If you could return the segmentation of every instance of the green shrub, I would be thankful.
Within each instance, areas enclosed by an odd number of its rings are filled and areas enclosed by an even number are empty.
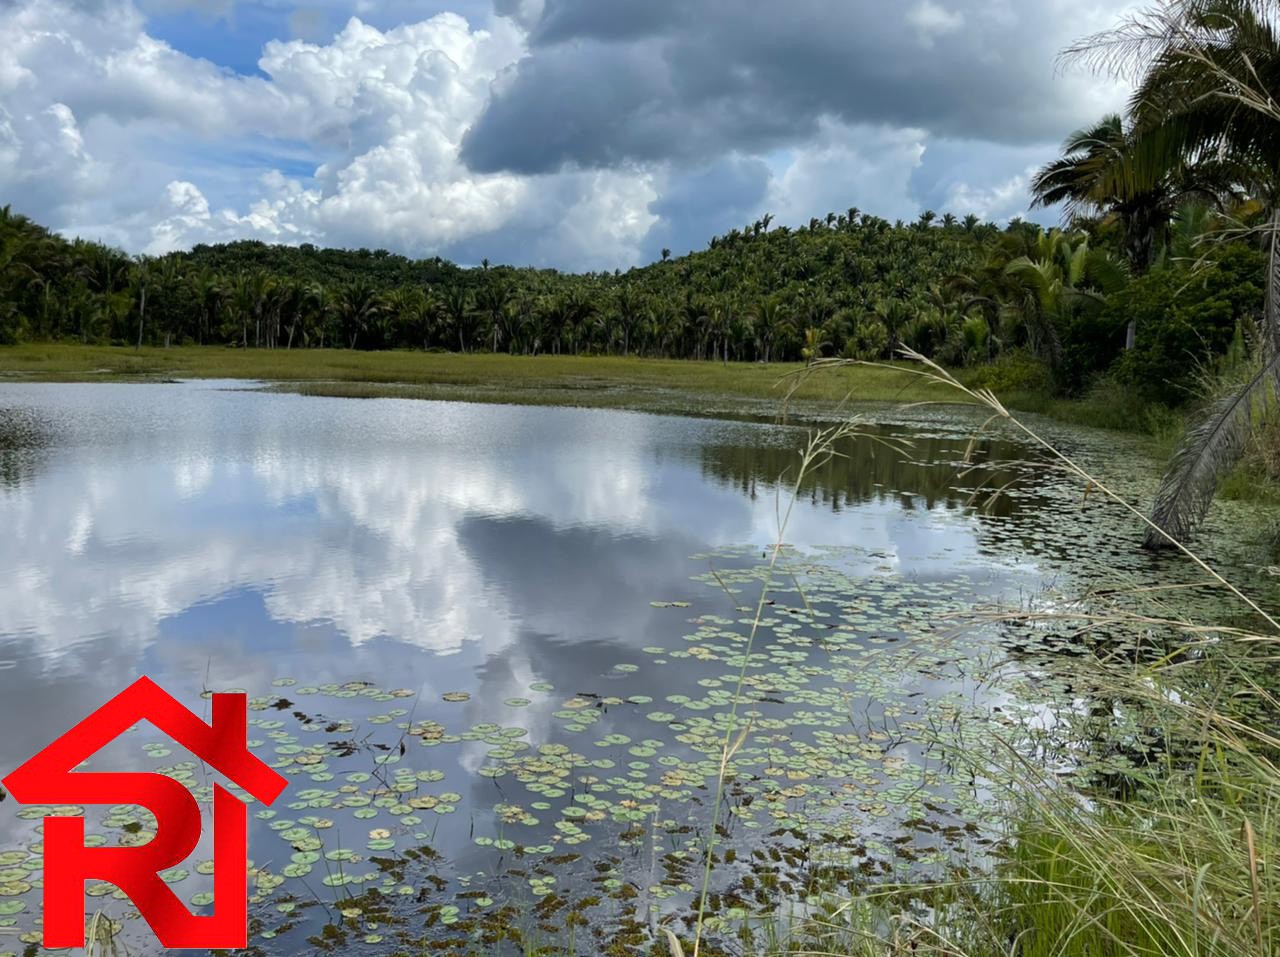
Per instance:
[[[1011,351],[1001,355],[991,363],[973,368],[963,375],[964,384],[972,388],[990,390],[1000,397],[1015,393],[1048,393],[1051,381],[1050,372],[1044,363],[1024,351]]]
[[[945,318],[935,311],[928,311],[920,314],[905,324],[901,332],[901,338],[906,345],[918,352],[931,358],[936,356],[950,334],[950,329]]]
[[[888,330],[881,320],[873,318],[865,318],[858,326],[845,345],[844,354],[846,358],[865,360],[873,360],[883,356],[890,340]]]
[[[1117,377],[1133,386],[1143,398],[1169,405],[1180,405],[1194,397],[1197,371],[1228,351],[1240,320],[1257,316],[1263,302],[1262,277],[1264,261],[1261,253],[1241,244],[1234,244],[1215,251],[1211,260],[1199,270],[1174,269],[1158,271],[1133,282],[1128,288],[1112,297],[1102,314],[1112,323],[1126,324],[1131,316],[1137,320],[1136,348],[1124,354],[1116,366]]]
[[[1074,395],[1085,391],[1123,355],[1127,324],[1124,308],[1109,308],[1100,310],[1081,310],[1067,319],[1059,330],[1062,346],[1061,358],[1055,374],[1055,384],[1058,391],[1068,395]]]

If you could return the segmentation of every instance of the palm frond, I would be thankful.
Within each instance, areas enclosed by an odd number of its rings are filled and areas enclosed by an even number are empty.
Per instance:
[[[1175,540],[1185,544],[1206,515],[1220,482],[1243,456],[1250,433],[1254,414],[1258,407],[1275,396],[1280,367],[1280,352],[1273,352],[1256,375],[1238,390],[1213,402],[1198,423],[1187,431],[1167,470],[1153,506],[1151,520],[1163,533],[1152,528],[1147,533],[1142,546],[1152,551],[1173,548]]]

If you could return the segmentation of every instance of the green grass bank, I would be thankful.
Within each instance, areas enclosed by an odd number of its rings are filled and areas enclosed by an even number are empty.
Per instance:
[[[421,398],[642,409],[688,405],[691,412],[706,401],[710,415],[731,399],[780,403],[804,365],[799,363],[750,364],[626,357],[522,356],[394,351],[365,352],[346,350],[247,350],[213,346],[184,346],[165,349],[63,344],[26,344],[0,348],[0,379],[11,381],[106,381],[178,378],[224,378],[268,381],[290,391],[327,396]],[[886,402],[955,401],[954,391],[925,383],[907,369],[852,367],[814,376],[799,385],[794,397],[798,401],[833,405],[844,400]]]

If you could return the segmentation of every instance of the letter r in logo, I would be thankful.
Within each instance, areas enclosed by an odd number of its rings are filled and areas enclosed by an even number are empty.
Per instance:
[[[215,784],[213,824],[215,913],[208,916],[193,916],[158,875],[189,857],[202,835],[198,802],[179,781],[154,772],[77,772],[72,770],[138,721],[147,720],[261,802],[271,805],[286,785],[287,781],[250,753],[247,747],[247,703],[245,694],[214,694],[212,725],[207,725],[147,677],[141,678],[5,778],[2,782],[18,802],[32,804],[129,804],[147,807],[157,818],[157,834],[149,843],[134,847],[85,847],[83,818],[45,818],[44,947],[83,947],[85,939],[84,880],[94,879],[112,882],[130,898],[165,948],[238,948],[247,944],[247,810],[242,800]]]

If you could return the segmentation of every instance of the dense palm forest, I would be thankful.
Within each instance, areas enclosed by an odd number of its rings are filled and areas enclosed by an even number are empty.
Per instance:
[[[66,241],[11,213],[0,218],[5,306],[0,333],[7,342],[25,338],[149,344],[218,343],[254,348],[340,347],[362,349],[400,348],[641,355],[766,361],[819,353],[884,354],[917,318],[921,344],[937,337],[937,329],[963,322],[963,292],[948,288],[949,277],[972,271],[997,229],[948,217],[937,229],[928,215],[909,228],[850,210],[799,230],[769,229],[769,217],[711,241],[706,251],[619,274],[566,275],[555,271],[483,266],[467,270],[438,258],[415,261],[381,250],[336,250],[239,242],[153,258],[133,257],[95,243]],[[956,338],[967,350],[985,351],[987,339],[976,327]]]
[[[1220,226],[1221,218],[1197,195],[1151,225],[1136,250],[1120,217],[1105,209],[1093,218],[1077,217],[1067,231],[1017,221],[1002,229],[975,219],[925,213],[913,224],[892,223],[854,209],[816,219],[800,229],[770,228],[770,217],[711,240],[706,250],[621,273],[572,274],[486,264],[467,269],[441,259],[413,260],[387,252],[274,246],[248,240],[155,257],[133,257],[97,243],[64,239],[6,209],[0,212],[0,341],[69,340],[90,343],[147,344],[220,343],[243,348],[286,349],[315,347],[631,355],[764,362],[834,356],[869,359],[891,356],[903,344],[952,366],[984,362],[1015,350],[1042,360],[1065,391],[1079,390],[1122,355],[1126,329],[1138,314],[1146,316],[1130,370],[1164,401],[1185,399],[1185,376],[1167,377],[1188,359],[1222,352],[1261,304],[1262,260],[1246,243],[1217,248],[1194,274],[1188,267],[1198,240]],[[1072,194],[1079,157],[1071,155],[1046,175],[1041,194],[1052,203]],[[1180,319],[1171,323],[1161,304],[1177,290]]]

